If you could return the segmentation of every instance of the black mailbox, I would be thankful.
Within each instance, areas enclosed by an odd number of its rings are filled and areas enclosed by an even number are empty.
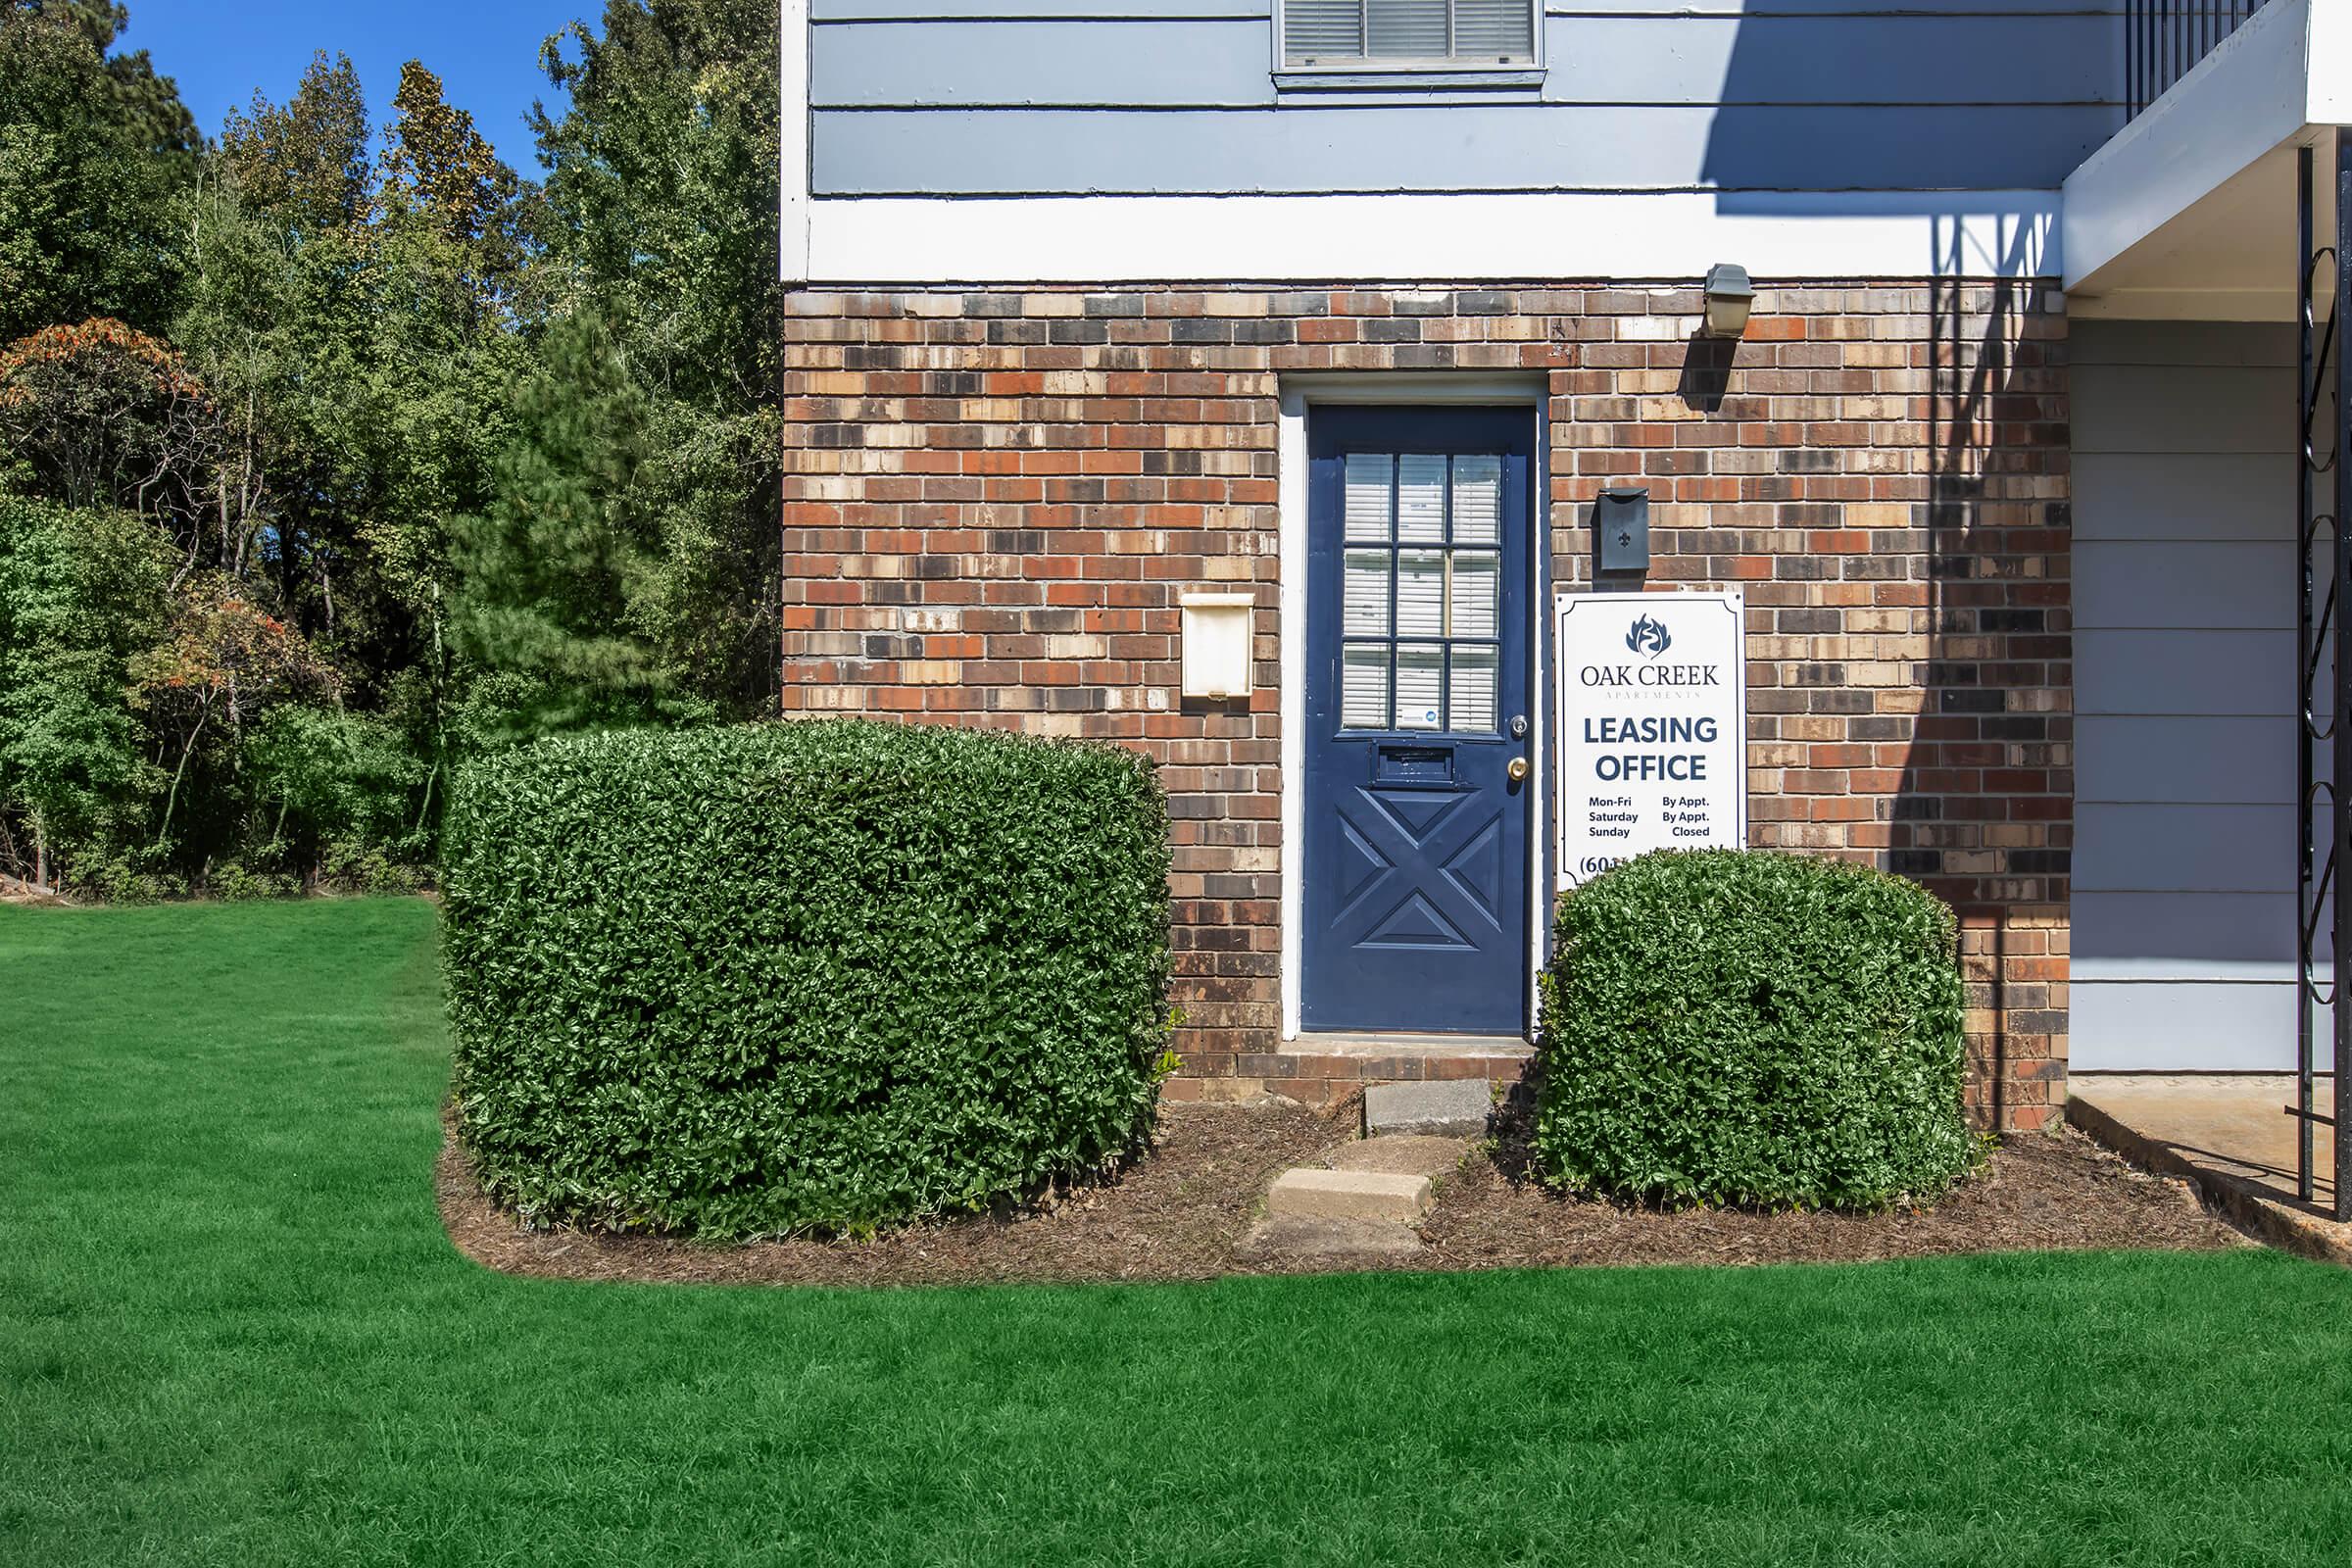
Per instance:
[[[1642,487],[1604,490],[1595,502],[1594,536],[1596,543],[1596,570],[1601,573],[1646,573],[1650,564],[1648,492]]]

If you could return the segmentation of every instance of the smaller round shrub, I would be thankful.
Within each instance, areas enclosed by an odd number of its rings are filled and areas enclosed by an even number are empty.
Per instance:
[[[1671,1204],[1871,1207],[1940,1193],[1978,1161],[1982,1145],[1962,1119],[1963,996],[1951,910],[1919,886],[1865,866],[1783,853],[1713,850],[1651,854],[1612,869],[1566,897],[1558,913],[1554,960],[1542,978],[1541,1088],[1534,1150],[1538,1170],[1557,1186]]]

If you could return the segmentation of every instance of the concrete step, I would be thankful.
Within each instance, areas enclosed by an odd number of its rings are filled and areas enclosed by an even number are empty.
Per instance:
[[[1269,1188],[1267,1209],[1269,1216],[1322,1219],[1376,1220],[1408,1224],[1426,1215],[1433,1201],[1432,1182],[1426,1175],[1365,1170],[1337,1170],[1300,1167],[1284,1171]]]
[[[1237,1250],[1242,1258],[1252,1260],[1286,1257],[1320,1259],[1403,1256],[1419,1252],[1423,1247],[1417,1234],[1409,1225],[1382,1220],[1280,1216],[1260,1220],[1243,1239]]]
[[[1468,1139],[1410,1134],[1396,1134],[1345,1142],[1326,1152],[1320,1163],[1333,1170],[1370,1171],[1438,1177],[1457,1168],[1472,1144]]]
[[[1369,1137],[1402,1134],[1461,1138],[1484,1137],[1494,1105],[1494,1092],[1486,1078],[1469,1078],[1376,1084],[1366,1090],[1364,1100],[1364,1128]]]

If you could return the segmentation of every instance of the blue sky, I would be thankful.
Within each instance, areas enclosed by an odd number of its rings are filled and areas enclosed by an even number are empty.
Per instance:
[[[603,0],[127,0],[131,22],[119,46],[149,51],[159,72],[175,78],[183,99],[207,135],[217,136],[227,110],[246,106],[257,88],[276,102],[289,98],[315,51],[350,54],[361,75],[371,118],[384,122],[402,63],[415,57],[443,77],[449,101],[469,112],[506,161],[527,175],[536,172],[533,145],[523,118],[533,99],[554,97],[537,65],[539,41],[573,19],[600,20]]]

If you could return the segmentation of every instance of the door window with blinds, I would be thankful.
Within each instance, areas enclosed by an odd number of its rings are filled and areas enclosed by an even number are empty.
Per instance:
[[[1349,729],[1487,733],[1497,730],[1502,460],[1499,456],[1350,453],[1344,462],[1342,726]]]
[[[1278,0],[1277,15],[1284,70],[1341,70],[1526,68],[1536,64],[1538,27],[1537,0]]]

